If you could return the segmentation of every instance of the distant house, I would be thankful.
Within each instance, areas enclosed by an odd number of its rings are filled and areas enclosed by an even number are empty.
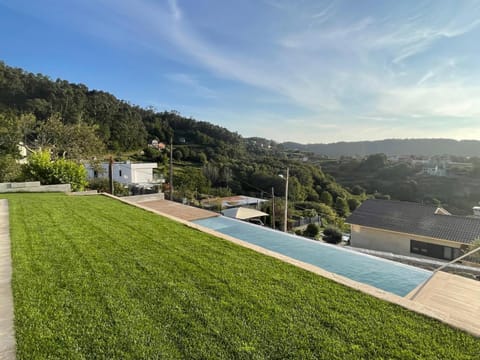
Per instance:
[[[126,161],[128,162],[115,162],[113,165],[113,180],[125,185],[140,184],[146,184],[156,182],[154,179],[153,169],[157,168],[157,163],[133,163]],[[99,169],[95,168],[90,164],[85,164],[89,179],[100,178],[108,178],[108,170],[109,164],[105,162],[100,164]]]
[[[364,201],[345,221],[351,225],[351,237],[350,242],[353,247],[363,248],[395,253],[395,254],[408,255],[416,254],[439,259],[451,260],[461,255],[462,250],[466,250],[471,243],[480,236],[480,217],[468,217],[451,215],[445,209],[416,203],[384,200],[371,200]]]

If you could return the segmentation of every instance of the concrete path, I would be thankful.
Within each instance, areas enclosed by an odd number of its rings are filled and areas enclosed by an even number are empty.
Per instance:
[[[9,227],[8,202],[4,199],[0,199],[0,360],[15,360],[14,316],[13,303],[12,286],[11,282],[12,278],[12,270],[11,253]]]
[[[474,334],[480,335],[480,281],[474,280],[459,276],[439,271],[433,277],[420,291],[416,296],[413,301],[427,306],[441,313],[444,321],[457,327],[465,329]],[[416,291],[416,289],[406,296],[409,300]]]

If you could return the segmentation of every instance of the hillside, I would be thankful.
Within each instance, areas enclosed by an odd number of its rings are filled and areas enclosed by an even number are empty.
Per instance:
[[[180,200],[186,199],[194,203],[204,196],[227,196],[233,194],[240,194],[270,198],[273,190],[276,197],[285,196],[285,180],[278,176],[290,168],[289,193],[290,214],[302,216],[304,210],[313,208],[328,219],[329,223],[343,224],[342,218],[357,206],[366,194],[352,195],[332,178],[321,171],[320,167],[289,157],[285,151],[273,141],[256,137],[244,138],[236,133],[210,123],[184,117],[175,111],[160,112],[139,107],[118,99],[106,92],[90,89],[82,84],[73,84],[61,79],[53,80],[41,74],[33,74],[0,62],[0,134],[7,134],[0,138],[0,165],[4,170],[0,175],[0,181],[43,180],[36,178],[25,178],[25,174],[14,160],[18,153],[17,144],[22,141],[32,148],[47,148],[56,150],[54,156],[67,158],[75,161],[105,157],[105,153],[116,154],[120,160],[129,157],[134,160],[158,163],[160,172],[168,179],[168,152],[146,146],[154,139],[168,144],[172,138],[174,147],[173,158],[175,163],[174,180],[175,197]],[[282,221],[282,202],[276,201],[276,222]]]
[[[480,156],[480,141],[476,140],[463,140],[459,141],[451,139],[388,139],[376,141],[341,142],[326,144],[301,144],[293,142],[286,142],[282,144],[286,149],[303,151],[331,157],[348,156],[365,156],[379,153],[383,153],[389,156],[396,155],[409,155],[426,156],[443,155],[468,156]]]
[[[126,151],[140,149],[146,146],[147,142],[156,139],[166,142],[174,135],[174,142],[179,142],[181,138],[188,139],[188,143],[199,144],[215,149],[219,147],[241,147],[241,136],[222,127],[184,117],[174,111],[168,111],[158,112],[151,109],[145,109],[116,98],[112,94],[102,91],[89,89],[86,85],[70,83],[61,79],[53,80],[41,74],[33,74],[19,68],[11,67],[0,61],[0,112],[32,113],[38,122],[44,122],[57,113],[65,124],[74,124],[80,122],[96,126],[98,134],[108,149],[116,151]]]

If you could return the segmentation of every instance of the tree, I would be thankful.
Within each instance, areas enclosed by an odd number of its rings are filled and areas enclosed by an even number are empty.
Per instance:
[[[338,197],[336,200],[335,205],[336,206],[334,206],[337,213],[338,214],[343,217],[347,216],[349,213],[349,207],[346,199]]]
[[[320,201],[328,206],[332,206],[333,202],[333,198],[331,194],[327,191],[323,191],[320,196]]]
[[[21,134],[19,130],[18,123],[18,119],[13,113],[9,112],[10,113],[0,113],[0,155],[11,155],[17,158],[18,154],[18,144],[21,139]]]
[[[354,198],[350,198],[347,200],[349,209],[351,212],[355,210],[361,203],[360,201]]]
[[[342,233],[338,228],[329,226],[324,230],[323,235],[324,233],[323,240],[325,241],[332,244],[337,244],[341,242],[342,240]]]
[[[354,185],[356,186],[353,186],[352,190],[352,194],[356,195],[360,195],[365,193],[365,189],[359,185]]]
[[[96,134],[97,126],[91,126],[81,122],[74,124],[64,124],[58,113],[48,118],[46,122],[41,124],[38,130],[37,139],[37,143],[42,149],[47,148],[55,149],[55,155],[59,155],[66,158],[79,160],[90,156],[100,154],[105,150],[102,142]]]
[[[314,224],[308,224],[304,232],[303,233],[304,236],[312,238],[316,238],[318,235],[320,231],[318,225]]]

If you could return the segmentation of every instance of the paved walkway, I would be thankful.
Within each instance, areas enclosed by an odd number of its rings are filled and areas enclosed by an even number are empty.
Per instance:
[[[433,277],[420,291],[413,300],[439,312],[444,321],[457,327],[460,327],[480,336],[480,281],[474,280],[440,271],[436,273]],[[416,291],[415,289],[406,297],[410,299]]]
[[[157,211],[164,214],[167,214],[176,218],[184,220],[191,221],[213,217],[220,215],[214,212],[185,205],[171,201],[165,200],[157,200],[155,201],[143,201],[139,204],[143,207]]]
[[[13,300],[11,283],[12,275],[11,250],[10,245],[9,225],[8,204],[7,200],[0,199],[0,360],[11,360],[15,359],[15,346],[14,321]]]

